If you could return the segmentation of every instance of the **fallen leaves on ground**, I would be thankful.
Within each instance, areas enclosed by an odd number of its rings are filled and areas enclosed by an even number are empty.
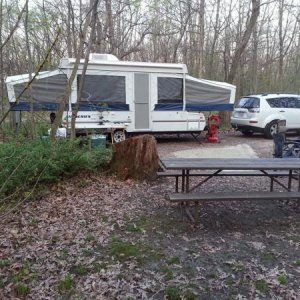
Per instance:
[[[158,180],[150,183],[127,180],[123,182],[109,176],[98,176],[85,174],[83,178],[79,177],[55,185],[48,196],[42,199],[26,203],[18,212],[1,221],[0,246],[0,299],[26,298],[31,299],[57,299],[61,298],[78,299],[173,299],[177,295],[183,298],[192,299],[206,298],[219,299],[229,297],[237,299],[253,299],[263,297],[283,299],[299,299],[299,258],[299,216],[289,207],[280,207],[273,203],[266,208],[253,204],[207,204],[201,208],[201,226],[191,226],[182,214],[180,208],[165,201],[163,196],[174,188],[171,180]]]

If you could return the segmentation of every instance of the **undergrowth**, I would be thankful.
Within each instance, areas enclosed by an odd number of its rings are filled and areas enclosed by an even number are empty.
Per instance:
[[[80,171],[97,171],[106,169],[111,156],[111,150],[107,149],[97,149],[89,150],[87,146],[81,144],[81,140],[70,141],[68,140],[61,140],[53,142],[49,140],[44,140],[38,139],[34,140],[30,140],[24,138],[20,138],[8,143],[0,144],[0,205],[8,199],[11,201],[15,196],[20,197],[20,193],[23,195],[30,192],[35,185],[42,183],[53,183],[65,178],[72,177]]]

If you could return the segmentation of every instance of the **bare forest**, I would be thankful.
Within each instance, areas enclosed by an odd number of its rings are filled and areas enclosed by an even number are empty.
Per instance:
[[[161,62],[177,62],[187,64],[190,74],[197,77],[234,83],[238,87],[237,96],[261,92],[300,92],[300,87],[298,74],[300,65],[300,37],[299,33],[300,21],[300,6],[297,0],[254,0],[250,1],[232,0],[186,0],[182,1],[166,0],[126,0],[122,1],[108,0],[75,1],[67,0],[59,1],[35,0],[26,1],[0,0],[0,67],[1,71],[0,90],[2,113],[6,110],[7,103],[5,81],[6,76],[25,73],[33,73],[37,70],[48,70],[54,68],[62,57],[85,57],[86,52],[112,53],[122,60]],[[96,19],[93,22],[93,11]]]

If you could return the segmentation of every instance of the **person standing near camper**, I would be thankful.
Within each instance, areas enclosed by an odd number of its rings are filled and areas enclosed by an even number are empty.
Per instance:
[[[50,123],[53,124],[55,120],[56,116],[57,115],[53,112],[51,112],[50,115]]]

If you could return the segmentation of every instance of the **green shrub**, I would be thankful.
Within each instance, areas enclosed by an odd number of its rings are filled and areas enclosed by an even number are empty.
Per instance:
[[[103,149],[90,151],[87,147],[80,145],[80,140],[73,141],[66,140],[62,140],[55,142],[40,139],[32,140],[27,140],[22,137],[10,143],[0,144],[0,199],[6,197],[19,189],[24,192],[29,191],[38,179],[38,183],[48,183],[55,182],[63,178],[73,176],[81,170],[90,170],[95,171],[106,168],[110,159],[111,151],[107,149]]]

